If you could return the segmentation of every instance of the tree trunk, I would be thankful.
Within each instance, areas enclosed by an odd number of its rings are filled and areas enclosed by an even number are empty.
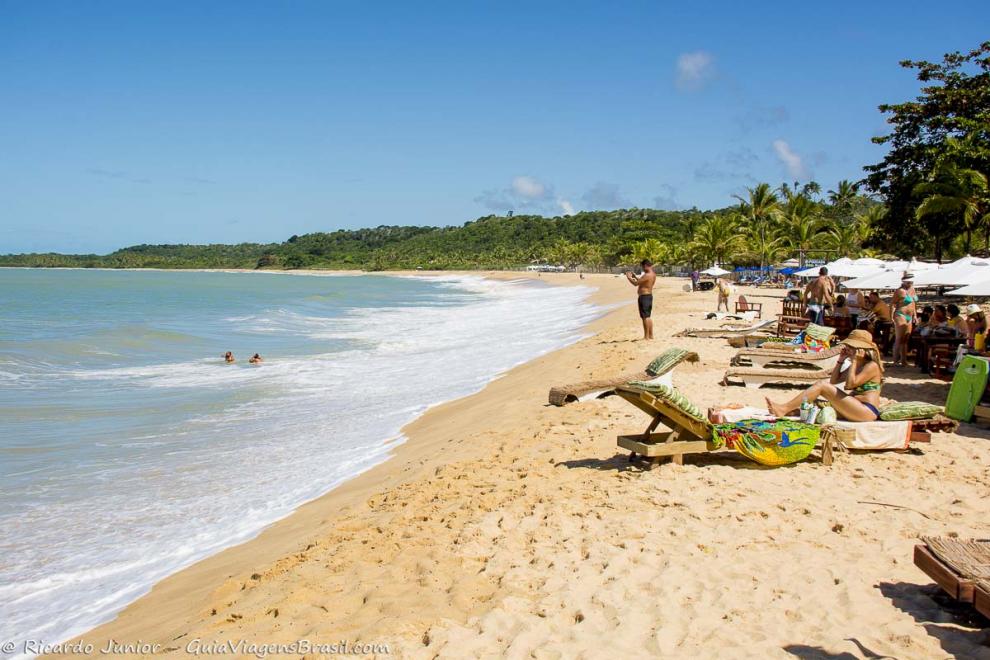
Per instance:
[[[971,229],[967,229],[965,233],[965,253],[970,255],[971,251],[972,233]]]

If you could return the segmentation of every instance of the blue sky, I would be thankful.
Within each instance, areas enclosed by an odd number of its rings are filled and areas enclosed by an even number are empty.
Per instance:
[[[0,0],[0,253],[28,251],[105,252],[134,243],[278,242],[293,234],[389,224],[458,224],[494,212],[563,212],[615,207],[714,208],[731,204],[731,195],[758,181],[817,180],[828,190],[838,179],[861,177],[861,167],[883,157],[869,138],[886,130],[877,104],[907,100],[919,91],[912,73],[897,66],[899,59],[938,59],[945,51],[970,49],[989,36],[990,3],[872,2],[797,3],[505,2],[60,2]]]

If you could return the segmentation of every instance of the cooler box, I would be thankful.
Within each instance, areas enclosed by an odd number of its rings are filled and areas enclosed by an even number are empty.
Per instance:
[[[961,421],[969,422],[985,391],[990,371],[990,359],[970,355],[963,358],[955,373],[945,406],[945,412],[948,417]]]

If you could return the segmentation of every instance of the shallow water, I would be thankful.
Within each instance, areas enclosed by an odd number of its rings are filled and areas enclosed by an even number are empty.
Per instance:
[[[302,504],[385,459],[402,426],[433,404],[471,393],[513,366],[580,338],[583,325],[600,312],[585,300],[588,289],[490,281],[475,277],[295,276],[283,274],[64,270],[0,270],[0,639],[59,641],[102,623],[161,578],[209,554],[249,538]],[[220,355],[232,350],[239,361],[226,366]],[[259,367],[246,362],[255,351],[266,357]]]

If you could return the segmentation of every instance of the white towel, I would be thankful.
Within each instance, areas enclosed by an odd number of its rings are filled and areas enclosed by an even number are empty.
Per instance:
[[[855,437],[851,440],[842,442],[847,448],[856,449],[870,449],[874,450],[887,449],[903,449],[908,448],[913,424],[909,421],[897,421],[851,422],[840,420],[835,423],[838,428],[851,429],[855,431]]]

